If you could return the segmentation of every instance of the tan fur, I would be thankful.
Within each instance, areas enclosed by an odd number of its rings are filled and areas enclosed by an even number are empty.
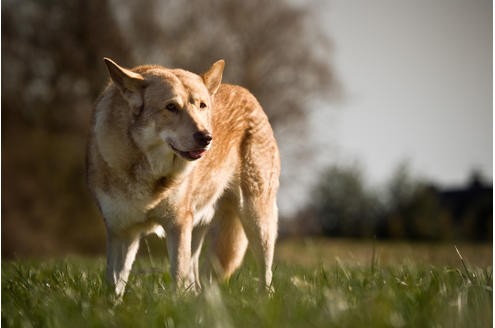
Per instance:
[[[96,104],[88,147],[88,182],[104,217],[108,235],[107,258],[107,277],[114,286],[117,294],[122,295],[142,236],[154,232],[166,232],[172,278],[181,286],[200,288],[198,263],[204,236],[211,224],[215,227],[211,244],[217,260],[221,277],[228,278],[241,263],[249,240],[260,267],[263,286],[270,286],[272,277],[271,269],[277,229],[276,195],[280,170],[279,153],[268,119],[256,99],[245,88],[221,83],[224,62],[219,60],[202,76],[183,70],[152,66],[140,66],[130,70],[120,67],[109,59],[105,59],[112,80]]]

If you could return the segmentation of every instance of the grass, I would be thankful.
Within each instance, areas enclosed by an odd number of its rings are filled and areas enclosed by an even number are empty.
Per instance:
[[[324,246],[317,241],[304,246],[308,241],[281,243],[274,275],[275,294],[268,296],[258,291],[256,272],[252,259],[248,258],[245,265],[229,282],[209,285],[199,296],[183,293],[174,293],[170,287],[170,277],[165,271],[166,263],[156,258],[152,262],[146,257],[141,256],[136,263],[123,302],[116,302],[103,277],[104,259],[69,258],[45,261],[3,261],[2,266],[2,324],[6,327],[195,327],[428,327],[492,327],[492,266],[471,265],[461,245],[458,250],[464,257],[462,263],[452,244],[449,251],[458,259],[456,265],[431,264],[403,258],[403,263],[381,262],[385,247],[381,244],[370,250],[365,243],[361,251],[369,255],[367,263],[347,262],[338,258],[350,258],[343,247],[340,256],[332,257],[333,261],[322,261],[321,254],[316,255],[313,263],[304,263],[295,259],[301,254],[290,254],[291,249],[317,253],[316,249],[324,255]]]

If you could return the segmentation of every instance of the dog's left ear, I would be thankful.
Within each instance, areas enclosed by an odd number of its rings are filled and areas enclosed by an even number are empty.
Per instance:
[[[202,75],[203,80],[210,94],[210,95],[214,95],[217,91],[221,83],[223,71],[224,70],[225,62],[224,60],[219,60],[213,64],[207,72]]]

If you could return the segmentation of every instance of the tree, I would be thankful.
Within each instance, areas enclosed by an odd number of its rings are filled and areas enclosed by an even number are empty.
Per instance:
[[[41,2],[28,0],[19,2],[7,2],[2,5],[2,83],[2,118],[10,124],[12,119],[19,119],[47,130],[86,130],[92,104],[100,91],[105,80],[101,66],[101,58],[104,54],[118,56],[125,60],[130,60],[129,49],[112,14],[108,1],[91,0],[45,1]]]
[[[393,174],[386,188],[386,197],[387,201],[386,205],[387,211],[385,222],[387,232],[383,233],[388,237],[395,238],[428,239],[448,239],[454,236],[452,220],[448,209],[444,208],[440,202],[438,190],[432,185],[412,176],[409,167],[407,163],[401,163]]]
[[[328,235],[338,235],[359,237],[364,236],[370,237],[373,236],[376,221],[380,212],[380,206],[378,201],[364,186],[361,171],[356,167],[347,167],[331,166],[323,173],[319,183],[315,187],[312,194],[311,206],[319,219],[324,233]]]

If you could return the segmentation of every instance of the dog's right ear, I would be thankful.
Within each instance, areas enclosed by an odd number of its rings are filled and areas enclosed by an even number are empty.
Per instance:
[[[143,76],[125,68],[121,67],[112,60],[108,58],[103,58],[106,65],[113,83],[117,86],[126,100],[134,111],[139,110],[143,104],[142,94],[142,90],[146,87],[146,82]]]

